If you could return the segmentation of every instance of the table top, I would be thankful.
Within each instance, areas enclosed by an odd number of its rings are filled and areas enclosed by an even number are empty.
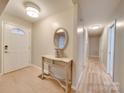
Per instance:
[[[65,57],[61,58],[57,58],[53,55],[42,55],[42,57],[49,58],[47,59],[58,61],[62,61],[66,63],[72,62],[72,58],[67,58]]]

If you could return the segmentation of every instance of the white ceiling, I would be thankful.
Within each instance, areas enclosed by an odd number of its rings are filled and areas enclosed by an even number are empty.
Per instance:
[[[80,18],[83,19],[83,20],[86,25],[90,25],[102,23],[108,21],[108,18],[112,17],[113,13],[118,6],[120,2],[120,0],[78,0],[80,1],[79,3],[80,7],[79,12]]]
[[[110,18],[114,16],[115,15],[113,15],[116,9],[119,5],[120,4],[120,0],[79,0],[79,19],[84,21],[79,23],[81,25],[82,23],[87,27],[91,25],[100,24],[104,25],[103,26],[108,22]],[[99,35],[99,31],[94,31],[93,32],[97,34],[97,32],[98,32]]]
[[[30,22],[34,22],[38,20],[46,17],[53,14],[64,10],[73,6],[72,1],[73,0],[10,0],[10,1],[7,7],[6,8],[5,13],[8,13],[12,15],[16,16],[20,18],[22,18]],[[81,20],[81,24],[84,23],[86,27],[87,25],[87,27],[94,24],[102,24],[102,25],[106,24],[107,21],[108,23],[108,19],[113,16],[113,12],[115,11],[118,6],[120,2],[120,0],[79,0],[79,19],[83,20],[83,23]],[[23,3],[27,1],[30,1],[38,5],[41,9],[40,17],[38,19],[34,19],[27,16],[25,12],[25,7],[24,9]],[[96,33],[97,35],[97,31],[93,31]]]
[[[5,13],[8,13],[12,15],[16,16],[20,18],[24,18],[23,19],[28,21],[30,22],[34,22],[38,20],[39,19],[41,19],[53,14],[57,12],[63,11],[64,10],[70,7],[72,7],[73,3],[72,5],[72,0],[10,0],[10,1],[6,8]],[[36,19],[31,18],[26,15],[25,10],[23,3],[27,1],[30,1],[38,5],[41,9],[40,17]]]

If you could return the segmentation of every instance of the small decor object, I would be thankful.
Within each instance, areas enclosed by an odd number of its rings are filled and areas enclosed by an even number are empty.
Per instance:
[[[64,49],[66,48],[68,41],[68,34],[66,29],[64,28],[59,28],[55,31],[54,38],[54,44],[56,48],[55,49],[55,56],[58,58],[64,57]]]
[[[55,48],[55,57],[60,58],[64,57],[64,54],[63,49]]]

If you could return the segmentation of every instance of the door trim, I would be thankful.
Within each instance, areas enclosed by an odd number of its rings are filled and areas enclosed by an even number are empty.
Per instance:
[[[113,22],[108,25],[108,29],[113,27],[113,24],[115,26],[115,33],[114,33],[114,49],[113,49],[113,52],[114,54],[113,54],[113,74],[112,74],[112,79],[114,81],[114,69],[115,69],[116,23],[117,22],[116,19]],[[109,57],[108,42],[107,42],[107,65],[108,65],[108,57]],[[109,32],[107,32],[108,34]],[[109,67],[107,66],[107,67]],[[108,31],[108,30],[107,30]]]
[[[1,50],[2,48],[1,53],[1,62],[2,60],[1,65],[1,74],[3,75],[5,73],[4,70],[4,30],[7,30],[5,28],[5,24],[9,24],[14,26],[18,26],[24,29],[27,29],[25,26],[18,24],[16,24],[12,22],[4,20],[2,20],[2,32],[1,30],[2,34],[2,36],[1,40],[2,38],[1,42],[2,40],[1,45]],[[29,38],[28,36],[29,46],[29,57],[28,55],[29,58],[29,62],[28,63],[30,66],[31,62],[31,29],[28,29],[29,32]]]

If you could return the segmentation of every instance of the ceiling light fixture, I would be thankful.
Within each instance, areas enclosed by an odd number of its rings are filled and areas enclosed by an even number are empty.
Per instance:
[[[102,27],[102,25],[98,24],[94,25],[89,26],[89,29],[96,30]]]
[[[39,7],[35,4],[31,2],[25,2],[24,4],[25,6],[26,14],[31,17],[34,18],[38,18],[40,14],[40,7]]]

